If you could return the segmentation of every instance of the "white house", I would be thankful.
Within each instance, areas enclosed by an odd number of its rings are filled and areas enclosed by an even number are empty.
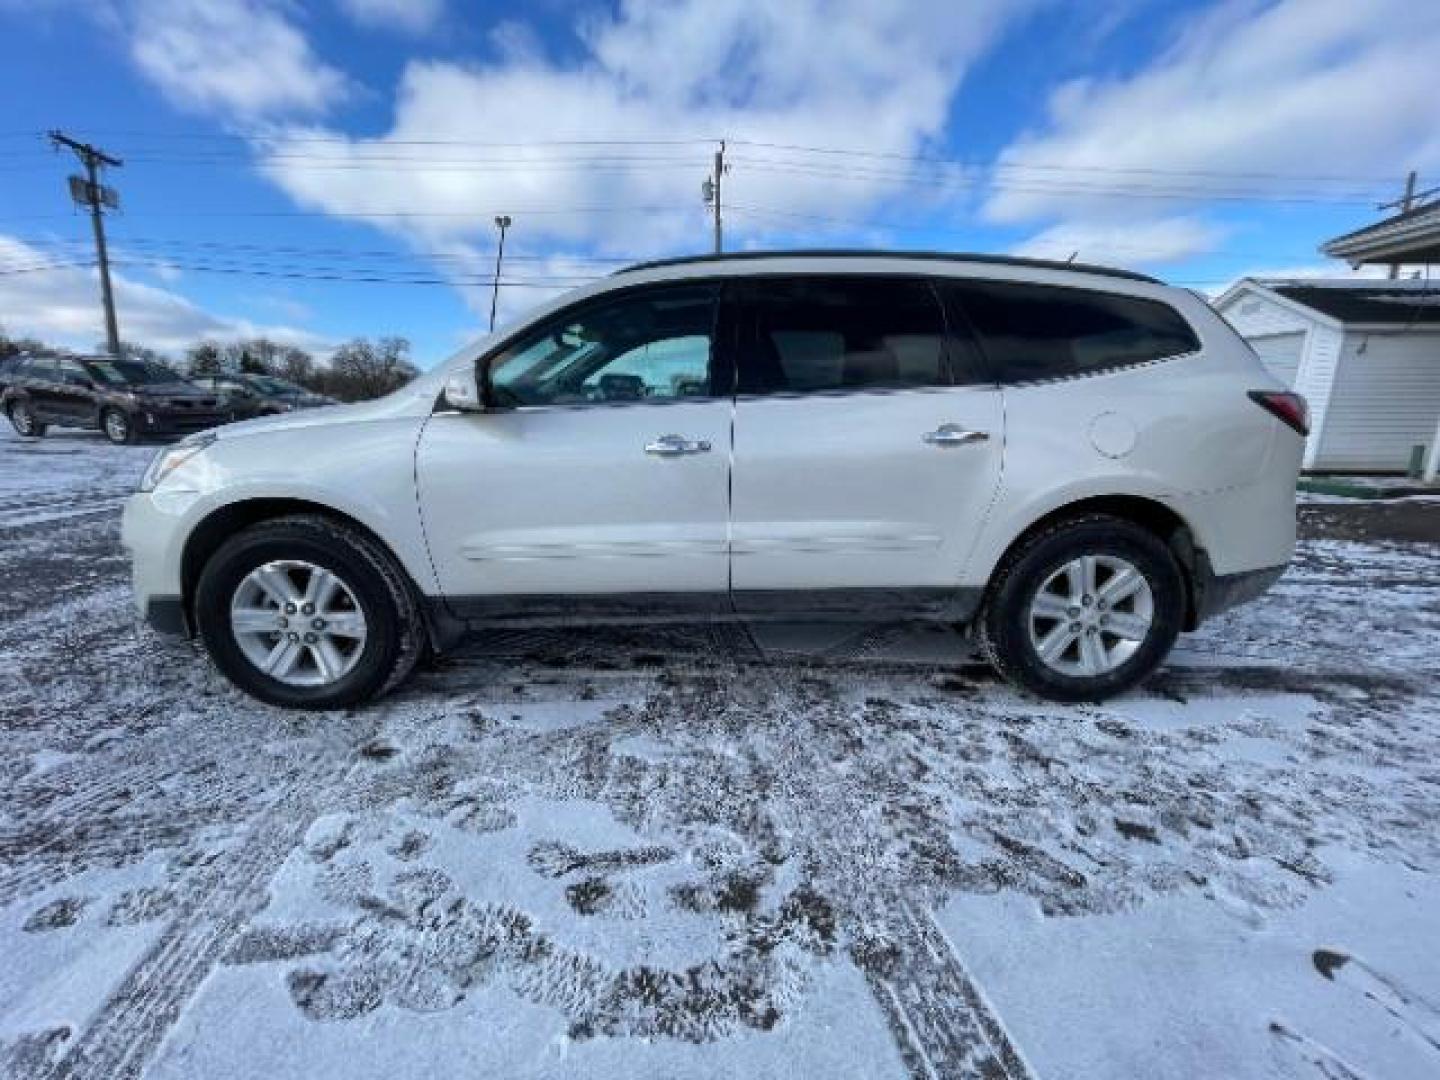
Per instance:
[[[1307,399],[1311,413],[1311,430],[1302,467],[1315,472],[1403,472],[1409,467],[1414,446],[1431,447],[1440,413],[1440,285],[1421,281],[1241,279],[1214,303],[1219,311],[1253,347],[1269,369]]]

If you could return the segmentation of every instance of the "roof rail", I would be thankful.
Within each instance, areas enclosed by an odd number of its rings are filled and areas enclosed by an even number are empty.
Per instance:
[[[667,267],[729,261],[745,261],[779,258],[889,258],[985,264],[1036,269],[1070,271],[1106,276],[1155,284],[1164,284],[1159,279],[1137,272],[1085,263],[1079,263],[983,253],[855,249],[796,249],[705,254],[657,259],[631,265],[613,272],[620,274]]]

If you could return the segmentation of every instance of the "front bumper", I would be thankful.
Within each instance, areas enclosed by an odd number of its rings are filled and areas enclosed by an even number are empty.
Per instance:
[[[223,412],[195,412],[140,410],[135,416],[137,427],[143,434],[159,436],[192,434],[223,425],[232,419],[231,414]]]
[[[186,621],[182,600],[181,553],[176,542],[175,516],[161,508],[151,493],[137,493],[127,501],[122,517],[121,542],[130,558],[134,601],[137,612],[158,631],[168,634],[189,634],[190,629]]]

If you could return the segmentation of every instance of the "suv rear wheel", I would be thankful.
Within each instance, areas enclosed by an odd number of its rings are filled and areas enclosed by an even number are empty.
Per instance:
[[[195,615],[200,635],[217,666],[236,685],[264,701],[286,707],[329,709],[355,704],[390,690],[411,673],[424,648],[424,629],[418,606],[404,573],[379,543],[354,528],[321,516],[302,515],[255,524],[227,541],[205,565],[196,588]]]
[[[1106,515],[1090,515],[1056,523],[1033,536],[1006,557],[992,582],[978,625],[981,650],[1005,679],[1049,699],[1067,702],[1099,701],[1132,687],[1152,673],[1168,655],[1184,620],[1185,583],[1175,556],[1158,536],[1131,522]]]
[[[106,408],[101,416],[101,427],[107,439],[114,444],[122,445],[131,443],[135,441],[135,429],[134,424],[130,417],[121,410],[113,408]]]
[[[18,434],[24,437],[43,437],[47,430],[47,425],[38,420],[28,404],[21,399],[10,403],[7,411],[12,425]]]

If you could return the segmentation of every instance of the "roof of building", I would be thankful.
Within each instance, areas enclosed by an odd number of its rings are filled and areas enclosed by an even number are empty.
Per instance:
[[[1260,285],[1285,298],[1344,323],[1429,325],[1440,324],[1440,282],[1410,281],[1324,281],[1290,280],[1286,281],[1259,281]]]
[[[1355,263],[1426,263],[1440,260],[1440,200],[1395,215],[1375,224],[1350,232],[1325,243],[1320,250],[1327,255]]]
[[[759,260],[777,258],[885,258],[973,263],[1086,273],[1156,284],[1163,284],[1157,279],[1137,272],[1098,265],[983,253],[849,249],[800,249],[796,250],[752,251],[695,255],[661,259],[634,264],[615,272],[622,273],[699,263]]]

